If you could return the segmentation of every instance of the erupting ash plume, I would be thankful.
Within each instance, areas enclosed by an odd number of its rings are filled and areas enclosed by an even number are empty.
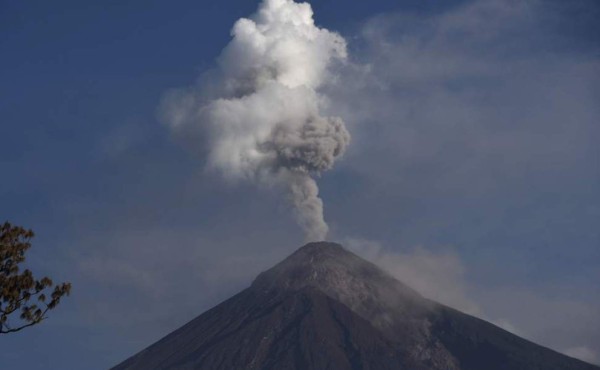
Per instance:
[[[221,170],[227,177],[250,180],[262,185],[279,185],[285,187],[299,222],[309,240],[324,240],[329,228],[324,220],[322,200],[318,196],[318,186],[312,177],[332,168],[336,159],[342,155],[350,140],[350,136],[341,119],[336,117],[325,117],[320,114],[325,98],[316,91],[329,77],[328,68],[332,62],[346,59],[346,43],[340,35],[315,26],[310,5],[289,0],[264,0],[260,5],[257,13],[249,19],[243,18],[236,22],[232,31],[233,39],[223,51],[218,61],[215,83],[201,89],[173,95],[167,105],[167,121],[175,130],[191,126],[201,128],[207,139],[209,166]]]

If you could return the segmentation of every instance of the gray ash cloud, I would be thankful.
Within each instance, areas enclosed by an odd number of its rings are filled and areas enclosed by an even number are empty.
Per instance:
[[[336,160],[341,157],[350,141],[350,135],[341,118],[320,115],[327,101],[318,88],[331,78],[330,64],[346,60],[346,43],[340,35],[315,26],[310,5],[289,0],[264,0],[253,17],[237,20],[232,31],[232,39],[219,58],[216,76],[210,85],[175,92],[166,99],[166,121],[176,131],[199,129],[204,142],[198,144],[208,146],[208,165],[232,179],[251,181],[263,186],[277,186],[285,189],[299,224],[305,232],[307,240],[325,240],[328,230],[323,214],[323,205],[314,177],[333,167]]]

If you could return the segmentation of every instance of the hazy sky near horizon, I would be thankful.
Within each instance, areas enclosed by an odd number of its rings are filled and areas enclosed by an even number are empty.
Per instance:
[[[342,116],[353,138],[345,157],[318,180],[330,229],[329,237],[381,265],[425,295],[484,318],[535,342],[589,361],[600,363],[600,103],[600,4],[595,0],[552,1],[529,0],[393,1],[348,2],[325,0],[312,3],[317,25],[340,33],[348,42],[348,63],[336,67],[336,80],[321,89],[329,97],[328,114]],[[232,184],[204,169],[204,150],[185,145],[158,119],[161,100],[170,89],[195,85],[227,45],[234,22],[255,12],[258,2],[235,0],[82,2],[0,1],[0,139],[0,218],[31,228],[37,233],[27,261],[35,273],[73,282],[73,292],[41,326],[0,338],[0,363],[11,369],[106,369],[145,347],[217,303],[249,285],[254,276],[301,246],[304,238],[281,196],[247,183]]]

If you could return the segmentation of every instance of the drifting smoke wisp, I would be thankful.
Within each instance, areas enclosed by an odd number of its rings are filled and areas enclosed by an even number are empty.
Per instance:
[[[232,31],[232,40],[223,51],[218,61],[217,81],[209,92],[207,88],[180,94],[171,101],[167,120],[174,130],[189,126],[199,126],[207,138],[209,166],[221,170],[228,177],[253,181],[262,185],[278,185],[284,187],[294,208],[297,219],[309,240],[324,240],[328,231],[323,215],[323,204],[318,195],[318,187],[313,177],[332,167],[336,159],[342,155],[351,138],[341,118],[320,116],[325,99],[316,91],[329,77],[328,68],[334,60],[343,61],[346,57],[346,43],[340,35],[315,26],[310,5],[289,0],[264,0],[260,5],[257,13],[249,19],[243,18],[236,22]]]

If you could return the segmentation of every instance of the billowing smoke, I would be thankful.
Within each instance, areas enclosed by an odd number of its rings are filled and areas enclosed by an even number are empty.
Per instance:
[[[331,78],[329,66],[346,58],[346,43],[340,35],[314,25],[311,5],[290,0],[264,0],[254,16],[237,20],[232,31],[232,40],[221,53],[212,83],[198,89],[172,95],[168,100],[167,122],[176,130],[192,127],[201,129],[207,139],[209,167],[221,170],[227,177],[249,180],[261,185],[275,185],[284,187],[294,208],[297,219],[309,240],[324,240],[329,229],[323,218],[323,204],[318,195],[318,187],[313,177],[331,168],[344,151],[350,140],[350,136],[341,119],[336,117],[325,117],[320,114],[327,100],[318,91],[319,87]]]

